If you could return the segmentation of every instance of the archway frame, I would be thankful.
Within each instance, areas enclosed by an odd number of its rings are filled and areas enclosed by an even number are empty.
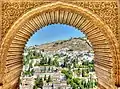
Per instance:
[[[50,4],[40,7],[38,7],[26,13],[15,22],[6,35],[2,41],[1,48],[1,53],[0,64],[1,62],[0,73],[2,74],[0,77],[2,85],[3,83],[3,88],[13,87],[11,83],[9,82],[12,80],[14,80],[13,84],[17,82],[21,71],[22,65],[22,57],[20,56],[15,56],[18,55],[22,55],[24,48],[25,45],[28,40],[32,34],[40,28],[41,28],[50,24],[59,23],[67,24],[75,27],[87,34],[88,38],[91,42],[93,46],[93,48],[95,52],[95,67],[98,77],[98,83],[103,87],[107,89],[112,89],[116,88],[115,84],[118,85],[120,84],[119,71],[119,46],[117,40],[114,35],[110,28],[102,21],[99,17],[88,10],[84,9],[84,8],[73,5],[60,2],[57,2]],[[14,78],[10,78],[14,76],[14,72],[16,72],[16,74]],[[18,61],[17,59],[13,61],[14,58],[18,58]],[[109,80],[105,80],[102,78],[105,78]],[[11,66],[13,62],[13,66],[11,68]],[[103,73],[104,76],[100,75]],[[11,79],[8,81],[7,79]]]

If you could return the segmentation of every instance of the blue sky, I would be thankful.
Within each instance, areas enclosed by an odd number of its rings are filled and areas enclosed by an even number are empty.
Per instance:
[[[34,34],[33,35],[29,40],[26,45],[27,46],[40,45],[41,44],[48,43],[59,40],[66,40],[71,38],[72,36],[72,38],[77,37],[84,37],[85,35],[79,30],[78,30],[75,28],[71,26],[62,24],[54,24],[46,26],[39,30]]]

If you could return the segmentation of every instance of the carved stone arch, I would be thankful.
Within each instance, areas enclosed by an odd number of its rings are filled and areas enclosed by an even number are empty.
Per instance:
[[[26,13],[15,22],[6,35],[3,40],[1,46],[2,47],[1,52],[1,56],[0,61],[1,63],[0,72],[2,75],[1,80],[2,78],[1,83],[3,84],[2,88],[5,89],[16,89],[15,85],[17,84],[20,74],[22,67],[22,54],[24,50],[24,47],[29,38],[39,29],[50,24],[58,23],[67,24],[75,27],[79,29],[86,34],[91,43],[92,43],[93,49],[95,53],[95,69],[98,79],[98,87],[101,89],[114,89],[118,88],[114,85],[118,85],[120,84],[119,73],[118,69],[119,69],[118,43],[114,35],[111,30],[99,17],[92,13],[88,10],[84,9],[84,8],[73,5],[60,2],[56,2],[51,4],[50,4],[40,7],[38,7]]]

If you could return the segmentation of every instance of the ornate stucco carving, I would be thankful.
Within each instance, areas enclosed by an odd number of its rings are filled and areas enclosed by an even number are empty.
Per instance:
[[[15,1],[13,0],[9,0],[10,2],[6,0],[2,1],[2,36],[6,37],[4,38],[3,38],[0,50],[1,54],[0,55],[0,89],[1,89],[2,86],[5,89],[11,88],[9,89],[16,89],[16,87],[14,87],[18,82],[19,76],[21,69],[22,63],[21,63],[24,46],[29,38],[38,29],[52,23],[59,23],[59,22],[71,25],[79,29],[80,29],[87,35],[93,46],[94,51],[96,55],[95,54],[96,64],[95,62],[96,68],[96,72],[99,78],[98,84],[99,82],[100,89],[116,89],[120,84],[120,79],[119,77],[120,73],[119,68],[120,70],[119,55],[119,49],[118,51],[119,45],[117,39],[116,39],[118,31],[118,11],[117,13],[118,8],[117,4],[115,0],[107,0],[109,1],[99,0],[64,0],[35,0],[34,2],[31,0],[26,0],[23,2],[17,2],[22,0]],[[78,15],[77,19],[74,18],[76,18],[76,14]],[[56,2],[56,1],[61,1],[63,2]],[[60,14],[56,13],[58,12],[62,14]],[[72,18],[70,14],[74,15],[72,16]],[[57,3],[54,3],[51,2],[55,2]],[[53,4],[47,4],[51,3]],[[62,16],[63,14],[64,18]],[[83,9],[86,8],[88,9]],[[95,25],[90,25],[93,24]],[[10,81],[13,80],[12,82]]]
[[[66,3],[70,3],[83,7],[88,9],[99,16],[108,26],[109,24],[109,26],[115,34],[117,38],[118,28],[117,29],[118,22],[118,11],[117,11],[118,9],[117,2],[113,1],[109,2],[102,2],[96,1],[98,2],[86,1],[87,2],[80,1],[74,2],[76,1],[68,1],[70,0],[66,1]],[[6,36],[5,35],[13,23],[21,16],[25,13],[29,11],[33,8],[40,7],[38,6],[44,5],[49,3],[53,3],[50,1],[38,1],[40,2],[36,1],[38,2],[3,2],[2,5],[2,27],[3,33],[2,31],[2,36]],[[56,0],[52,1],[54,2],[58,1]]]

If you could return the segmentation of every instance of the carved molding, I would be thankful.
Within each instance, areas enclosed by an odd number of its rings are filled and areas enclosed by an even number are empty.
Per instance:
[[[117,2],[113,1],[109,2],[102,2],[96,1],[98,2],[80,1],[76,2],[69,0],[65,1],[64,2],[75,4],[75,5],[83,7],[88,9],[99,16],[105,23],[109,25],[109,26],[115,34],[117,36],[116,34],[118,33],[118,27],[117,29],[118,23],[118,9]],[[45,1],[33,2],[3,2],[2,5],[2,27],[3,33],[2,31],[2,36],[6,36],[5,35],[8,31],[14,22],[24,14],[34,8],[39,7],[46,4],[51,3],[53,3],[49,0]],[[52,2],[54,2],[59,0],[55,0]]]
[[[2,2],[2,34],[3,38],[1,47],[0,52],[1,52],[0,57],[0,84],[4,86],[4,89],[8,89],[9,88],[13,89],[14,83],[16,84],[19,78],[19,75],[21,70],[21,66],[22,64],[20,60],[22,59],[21,54],[22,56],[24,46],[27,41],[32,34],[36,31],[36,27],[38,29],[52,23],[58,23],[62,15],[62,14],[58,15],[56,11],[60,12],[58,11],[64,11],[64,19],[62,19],[61,23],[63,23],[68,24],[76,27],[77,28],[82,29],[82,31],[86,33],[92,43],[96,55],[95,56],[97,60],[96,61],[96,67],[99,78],[99,83],[101,87],[109,87],[105,89],[115,89],[115,82],[119,87],[120,83],[120,73],[119,68],[120,70],[119,55],[119,45],[117,40],[116,37],[118,38],[118,9],[117,2],[114,0],[100,1],[86,1],[78,0],[80,1],[74,0],[66,0],[68,1],[63,0],[59,0],[59,1],[63,1],[57,3],[58,0],[55,0],[51,2],[51,0],[41,0],[33,2],[29,0],[29,2],[19,2],[15,1],[13,2],[9,0],[9,2],[5,1]],[[88,29],[89,25],[89,21],[87,20],[90,20],[96,26],[97,26],[97,29],[93,29],[96,28],[96,27],[92,27]],[[78,19],[75,19],[75,14],[79,14],[84,17],[80,21],[80,15]],[[44,17],[40,18],[42,19],[37,20],[39,15]],[[74,14],[73,17],[69,17],[71,16],[69,14]],[[70,24],[70,18],[73,18],[73,19]],[[50,16],[54,17],[50,21]],[[51,6],[50,10],[47,6]],[[101,76],[102,74],[103,72],[105,76]],[[14,82],[10,83],[12,79]],[[85,22],[84,18],[87,19]],[[53,2],[57,2],[55,3],[51,3]],[[69,12],[69,13],[68,15],[67,12]],[[29,27],[26,26],[29,25]],[[24,27],[24,29],[21,28]]]
[[[61,12],[58,11],[67,10],[65,11],[64,12],[64,18],[61,23],[63,23],[68,24],[80,29],[87,34],[87,35],[89,39],[92,43],[95,53],[96,60],[97,59],[95,64],[96,70],[99,80],[99,84],[103,86],[107,89],[115,89],[115,83],[119,85],[119,74],[120,74],[118,70],[119,68],[119,63],[118,58],[119,60],[119,54],[118,56],[119,51],[117,50],[118,46],[119,48],[117,40],[115,37],[115,36],[109,27],[97,16],[88,10],[81,7],[75,6],[77,5],[63,3],[61,2],[56,2],[56,3],[45,5],[41,7],[36,8],[26,13],[14,23],[6,35],[2,43],[1,60],[2,66],[1,71],[4,77],[2,79],[4,87],[8,87],[7,84],[12,82],[11,81],[11,80],[16,81],[15,79],[19,78],[19,76],[21,68],[22,63],[20,62],[21,58],[16,59],[15,57],[20,57],[18,56],[22,55],[23,49],[22,51],[19,49],[23,48],[29,38],[38,28],[43,27],[49,24],[51,24],[48,20],[50,16],[46,15],[49,13],[53,18],[51,18],[52,23],[59,23],[58,19],[60,20],[62,14],[56,14]],[[70,12],[71,14],[73,13],[74,14],[73,17],[75,17],[75,13],[76,14],[80,15],[77,20],[74,18],[72,23],[71,25],[69,21]],[[93,23],[94,25],[93,27],[89,28],[89,21]],[[15,59],[17,60],[11,64],[11,62],[7,62],[12,60]],[[14,76],[14,73],[17,73],[15,72],[19,73]],[[17,46],[17,50],[13,49]],[[103,72],[104,74],[105,75],[101,76]],[[109,49],[109,51],[107,50],[105,49]],[[14,86],[14,83],[13,85],[10,86]],[[69,14],[66,13],[69,12]],[[82,16],[82,18],[79,17]],[[111,61],[110,63],[108,62]],[[42,19],[41,17],[42,15]],[[75,23],[74,21],[75,19]],[[104,61],[105,59],[105,63]],[[16,67],[17,65],[17,69]]]

